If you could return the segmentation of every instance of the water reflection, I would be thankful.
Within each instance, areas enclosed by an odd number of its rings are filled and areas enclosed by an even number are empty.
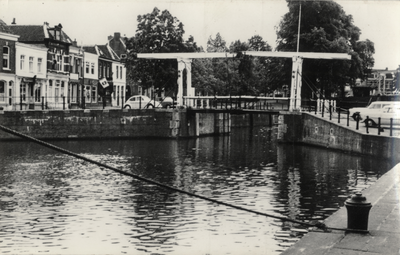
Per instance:
[[[35,144],[24,142],[1,142],[0,147],[0,247],[1,253],[24,254],[113,254],[117,253],[134,254],[278,254],[299,239],[307,230],[302,226],[252,214],[207,202],[151,185],[58,153]],[[53,143],[59,146],[126,171],[188,191],[262,212],[307,221],[324,219],[340,207],[349,194],[367,187],[392,166],[389,161],[361,157],[318,148],[275,143],[275,130],[262,128],[258,130],[234,129],[231,136],[207,137],[196,139],[169,140],[91,141],[61,141]]]

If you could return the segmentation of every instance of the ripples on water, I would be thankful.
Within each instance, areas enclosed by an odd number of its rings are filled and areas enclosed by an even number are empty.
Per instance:
[[[256,215],[208,202],[142,182],[27,142],[0,142],[0,253],[8,254],[278,254],[298,240],[307,230],[302,226]],[[52,142],[59,146],[126,171],[201,195],[266,213],[306,221],[324,219],[338,209],[349,195],[368,186],[391,167],[390,162],[356,156],[318,148],[275,143],[274,129],[242,130],[237,129],[229,136],[174,140],[85,141]]]

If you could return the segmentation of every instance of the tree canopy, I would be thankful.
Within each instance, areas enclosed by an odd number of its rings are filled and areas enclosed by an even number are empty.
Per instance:
[[[157,53],[180,52],[194,52],[199,50],[192,36],[190,36],[188,40],[184,41],[183,36],[185,32],[183,28],[183,24],[167,10],[161,12],[156,6],[152,12],[144,15],[139,15],[137,18],[138,24],[135,36],[126,41],[127,48],[129,52],[126,64],[128,72],[129,78],[134,81],[141,84],[142,87],[147,88],[154,86],[156,88],[176,91],[177,87],[177,61],[174,59],[161,60],[137,59],[137,53]]]
[[[301,6],[299,52],[306,52],[349,53],[352,57],[351,61],[343,60],[303,59],[303,95],[310,96],[311,92],[316,91],[327,94],[342,91],[346,83],[353,84],[357,78],[365,78],[370,71],[374,64],[374,44],[371,40],[359,41],[361,30],[353,24],[352,16],[346,14],[341,6],[331,0],[321,1],[309,1],[287,0],[289,12],[284,15],[276,31],[277,35],[277,51],[297,51],[297,46],[300,4]],[[238,53],[235,58],[217,59],[192,59],[192,84],[200,94],[224,95],[233,94],[249,94],[257,95],[271,92],[276,89],[281,89],[283,85],[291,85],[292,58],[254,57],[241,53],[245,51],[271,51],[272,47],[259,35],[255,35],[246,41],[235,40],[229,46],[218,32],[215,37],[209,36],[206,48],[207,52],[233,52]],[[138,24],[135,36],[126,40],[127,48],[129,52],[126,64],[129,78],[139,84],[145,89],[151,87],[175,91],[177,90],[177,63],[175,59],[163,60],[137,59],[136,53],[200,52],[203,48],[199,48],[191,35],[186,41],[182,38],[185,32],[183,24],[167,10],[161,11],[155,7],[152,12],[137,17]]]
[[[339,60],[304,59],[303,64],[303,88],[306,88],[306,94],[313,90],[325,91],[326,94],[341,91],[346,83],[352,84],[356,78],[364,77],[366,70],[372,67],[374,62],[373,58],[374,46],[372,42],[368,40],[364,42],[359,41],[361,30],[353,24],[353,19],[351,15],[346,15],[342,7],[338,4],[330,0],[324,1],[295,1],[287,0],[289,9],[281,21],[277,30],[277,51],[297,51],[297,43],[300,5],[301,5],[299,52],[316,52],[347,53],[353,56],[351,61]],[[278,69],[276,73],[278,77],[272,78],[278,82],[277,87],[286,84],[290,84],[291,59],[274,59],[269,69]]]

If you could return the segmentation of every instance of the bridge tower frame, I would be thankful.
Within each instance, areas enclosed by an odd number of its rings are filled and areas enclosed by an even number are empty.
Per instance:
[[[289,111],[301,111],[301,98],[302,76],[302,64],[304,58],[315,59],[329,59],[350,60],[352,56],[346,53],[324,53],[302,52],[283,52],[261,51],[244,51],[243,54],[262,57],[279,57],[292,58],[292,66],[291,89],[289,108]],[[235,57],[236,53],[213,53],[199,52],[197,53],[141,53],[137,54],[137,58],[148,59],[176,59],[178,63],[178,79],[177,81],[178,87],[177,102],[179,106],[183,104],[183,72],[186,67],[187,73],[187,87],[186,96],[195,96],[195,90],[192,86],[191,79],[191,67],[192,59],[199,58],[220,58]]]

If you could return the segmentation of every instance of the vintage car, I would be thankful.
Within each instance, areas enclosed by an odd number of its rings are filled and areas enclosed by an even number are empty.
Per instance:
[[[124,107],[126,109],[145,109],[157,107],[161,107],[161,103],[153,100],[146,96],[142,95],[136,95],[131,97],[125,102]]]
[[[374,101],[376,102],[372,102],[369,106],[365,107],[350,108],[349,111],[349,115],[355,120],[362,120],[371,115],[372,114],[381,112],[384,107],[387,106],[399,105],[400,107],[400,102],[396,101]]]
[[[390,126],[392,121],[392,126],[396,126],[400,125],[400,107],[399,103],[394,105],[385,106],[385,107],[379,111],[374,112],[369,114],[365,120],[364,121],[365,125],[371,127],[376,127],[379,125],[379,121],[380,121],[381,126]]]

